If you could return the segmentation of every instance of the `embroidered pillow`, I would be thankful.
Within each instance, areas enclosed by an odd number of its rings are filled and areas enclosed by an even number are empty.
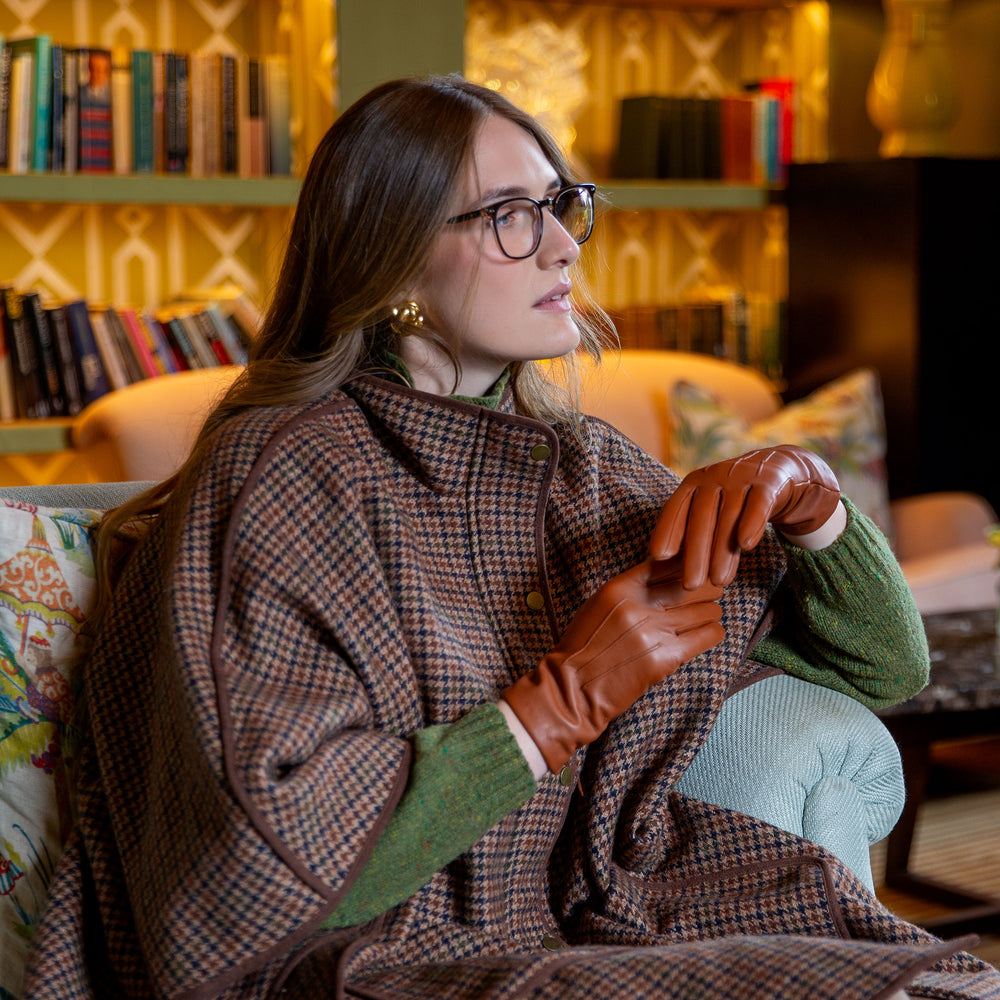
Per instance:
[[[774,415],[751,425],[718,401],[708,390],[687,382],[677,382],[671,395],[672,439],[671,445],[672,465],[680,473],[757,448],[780,444],[795,444],[810,449],[825,459],[839,478],[842,491],[888,535],[891,529],[885,456],[886,446],[883,406],[877,372],[863,367],[826,384],[804,399],[790,403]]]
[[[41,508],[0,498],[0,998],[20,998],[27,947],[44,905],[47,888],[70,825],[71,790],[68,776],[75,748],[73,710],[81,648],[77,638],[93,599],[94,579],[89,530],[100,516],[94,511]]]

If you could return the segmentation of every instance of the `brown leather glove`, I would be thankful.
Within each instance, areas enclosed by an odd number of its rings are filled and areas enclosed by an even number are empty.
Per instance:
[[[648,560],[603,584],[582,606],[555,647],[543,657],[536,668],[500,693],[534,740],[550,769],[557,772],[577,749],[595,740],[612,720],[634,703],[647,689],[671,674],[681,665],[721,641],[725,634],[721,625],[720,588],[709,585],[685,591],[676,569]]]
[[[769,521],[789,535],[805,535],[819,528],[832,516],[841,497],[838,481],[829,466],[815,454],[797,446],[784,445],[752,451],[733,459],[720,462],[690,472],[664,506],[650,540],[650,554],[660,560],[683,553],[685,586],[699,586],[707,579],[723,587],[735,576],[741,552],[757,546]]]

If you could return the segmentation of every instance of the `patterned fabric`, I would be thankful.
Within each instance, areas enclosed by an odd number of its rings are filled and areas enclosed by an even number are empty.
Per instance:
[[[70,825],[70,784],[68,777],[78,739],[72,721],[80,648],[76,640],[92,598],[94,581],[88,530],[98,517],[94,512],[58,510],[0,501],[0,844],[0,997],[19,997],[30,938],[39,920],[46,892]]]
[[[253,411],[223,428],[198,479],[181,487],[122,578],[114,617],[96,644],[86,675],[91,735],[81,754],[80,818],[62,861],[28,975],[31,998],[192,996],[225,998],[347,996],[438,998],[549,996],[683,996],[718,979],[736,999],[760,994],[760,982],[786,982],[785,1000],[813,1000],[817,980],[837,981],[839,1000],[866,999],[941,959],[940,997],[1000,996],[1000,977],[972,958],[892,917],[832,856],[762,822],[685,798],[672,789],[710,730],[729,686],[751,670],[745,653],[784,570],[783,555],[772,535],[749,556],[724,600],[725,641],[647,694],[574,761],[576,785],[546,774],[533,797],[403,903],[367,925],[331,933],[318,929],[360,870],[406,782],[412,732],[461,717],[536,664],[596,585],[642,558],[650,527],[676,478],[600,421],[587,448],[511,411],[510,394],[497,413],[366,377],[326,402],[296,413]]]
[[[842,491],[891,538],[886,464],[886,439],[882,399],[877,373],[864,367],[822,386],[806,398],[789,404],[774,415],[751,425],[720,403],[709,390],[683,381],[674,386],[670,401],[672,432],[671,453],[676,471],[682,473],[757,448],[784,443],[805,446],[825,459],[839,478]]]

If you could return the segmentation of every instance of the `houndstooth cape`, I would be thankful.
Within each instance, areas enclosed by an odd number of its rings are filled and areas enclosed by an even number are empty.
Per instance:
[[[646,695],[573,762],[578,780],[567,787],[546,775],[533,796],[404,903],[367,925],[329,933],[319,928],[358,873],[407,782],[413,731],[460,717],[536,665],[595,587],[643,558],[650,528],[677,479],[612,428],[591,420],[589,447],[515,412],[508,394],[497,412],[365,377],[317,405],[250,412],[225,428],[198,479],[180,489],[121,579],[115,611],[87,666],[86,682],[92,732],[79,779],[79,819],[55,879],[49,909],[35,940],[27,996],[33,999],[254,997],[477,998],[756,998],[857,1000],[888,996],[905,984],[913,997],[1000,997],[1000,976],[965,953],[891,916],[829,853],[766,824],[682,797],[671,789],[709,732],[728,687],[750,669],[746,653],[784,569],[780,548],[771,536],[746,557],[724,600],[725,641]],[[545,596],[540,611],[525,603],[531,591]]]

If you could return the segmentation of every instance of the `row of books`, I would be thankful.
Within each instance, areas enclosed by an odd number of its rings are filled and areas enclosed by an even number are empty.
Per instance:
[[[724,358],[758,369],[777,382],[781,379],[786,308],[784,302],[730,288],[709,290],[686,301],[624,307],[607,311],[617,327],[621,346],[628,348],[692,351]]]
[[[195,176],[235,175],[247,178],[292,173],[290,84],[287,59],[279,54],[252,59],[230,54],[70,47],[58,44],[45,34],[26,38],[0,39],[0,168],[13,173],[180,173]]]
[[[705,179],[758,184],[779,184],[785,181],[787,164],[794,158],[795,82],[785,79],[772,79],[756,83],[752,92],[711,97],[652,95],[627,97],[620,101],[619,131],[613,169],[617,178]]]
[[[92,305],[81,299],[63,303],[46,303],[39,291],[20,292],[10,285],[0,287],[0,421],[74,415],[104,394],[144,379],[183,370],[244,362],[259,321],[259,314],[247,297],[238,295],[215,301],[186,301],[154,312],[140,309]]]

